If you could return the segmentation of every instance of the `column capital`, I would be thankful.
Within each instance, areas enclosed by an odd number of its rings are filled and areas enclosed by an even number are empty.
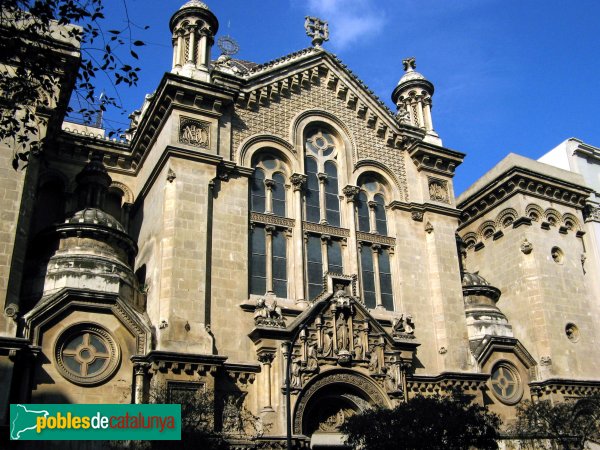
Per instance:
[[[306,184],[307,180],[307,176],[303,174],[295,173],[291,175],[289,179],[294,191],[302,190],[303,188]]]
[[[360,192],[360,188],[358,186],[348,185],[341,190],[346,197],[347,202],[353,202],[357,199],[356,198]]]

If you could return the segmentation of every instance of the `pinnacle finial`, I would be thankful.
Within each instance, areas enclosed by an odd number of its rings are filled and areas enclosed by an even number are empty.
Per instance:
[[[414,71],[416,68],[416,58],[414,57],[410,57],[403,60],[403,65],[404,71],[409,72]]]
[[[315,17],[306,16],[305,25],[306,34],[312,38],[312,45],[316,47],[320,47],[324,41],[328,41],[329,39],[328,22]]]

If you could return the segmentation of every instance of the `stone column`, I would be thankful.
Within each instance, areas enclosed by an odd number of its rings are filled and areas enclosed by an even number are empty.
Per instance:
[[[265,188],[265,213],[268,214],[272,214],[272,197],[273,193],[272,190],[275,185],[275,181],[271,179],[266,179],[264,180]]]
[[[199,57],[199,61],[197,62],[202,68],[206,68],[208,64],[208,56],[207,58],[208,52],[208,37],[205,31],[204,30],[201,34],[200,41],[199,46],[200,44],[199,50],[200,48]]]
[[[328,245],[331,239],[331,236],[327,235],[321,235],[321,248],[322,258],[323,272],[329,271],[328,256]]]
[[[375,214],[375,208],[377,207],[377,203],[373,201],[370,201],[366,204],[368,204],[369,212],[369,220],[370,232],[373,233],[377,233]]]
[[[195,65],[196,40],[195,29],[190,27],[189,32],[189,45],[187,59],[187,63]]]
[[[326,211],[326,202],[325,187],[325,183],[327,179],[327,175],[324,173],[318,173],[319,185],[319,192],[320,214],[320,224],[327,224]]]
[[[381,251],[381,246],[377,244],[373,244],[371,247],[373,254],[373,262],[374,282],[375,286],[376,306],[377,309],[385,309],[382,304],[381,289],[380,281],[379,262],[379,255]]]
[[[306,175],[295,173],[290,176],[290,183],[292,184],[294,199],[294,212],[295,224],[294,222],[295,234],[293,250],[294,272],[289,275],[296,280],[302,280],[295,283],[295,291],[293,294],[298,301],[305,301],[304,282],[304,241],[302,231],[302,191],[307,179]]]
[[[263,390],[263,397],[264,405],[262,408],[263,412],[269,411],[273,411],[272,403],[271,384],[271,371],[272,363],[275,357],[274,352],[270,352],[262,351],[258,356],[258,361],[262,364],[263,368],[263,382],[262,386]]]
[[[274,226],[268,225],[265,228],[266,237],[265,241],[266,245],[266,290],[268,294],[273,294],[273,271],[272,262],[273,254],[272,245],[273,233],[276,230]]]
[[[146,380],[146,375],[150,366],[150,364],[146,362],[135,362],[134,365],[134,404],[140,404],[144,403],[144,396]]]
[[[420,99],[417,104],[417,109],[419,120],[419,126],[422,128],[426,128],[424,119],[423,108],[423,104],[422,99]]]
[[[431,111],[431,99],[432,98],[428,97],[423,100],[424,110],[425,127],[427,131],[432,131],[433,129]]]
[[[347,210],[346,216],[348,219],[348,226],[350,234],[348,245],[348,252],[350,257],[345,260],[349,262],[349,267],[346,268],[347,273],[354,274],[358,274],[358,266],[357,262],[358,256],[357,250],[356,229],[356,223],[355,204],[356,198],[360,191],[360,190],[357,186],[347,185],[342,191],[346,198]],[[360,291],[360,286],[357,287]]]
[[[185,46],[184,45],[184,39],[181,30],[180,30],[176,33],[178,34],[177,38],[176,55],[176,59],[175,66],[177,67],[181,67],[182,63],[182,58]]]

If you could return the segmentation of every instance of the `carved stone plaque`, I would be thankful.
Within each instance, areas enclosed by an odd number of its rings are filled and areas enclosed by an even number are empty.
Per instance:
[[[448,191],[447,182],[446,181],[434,178],[429,178],[428,180],[429,196],[431,200],[447,203],[450,203]]]
[[[199,120],[185,117],[180,117],[179,138],[179,142],[191,146],[208,149],[210,146],[210,124]]]

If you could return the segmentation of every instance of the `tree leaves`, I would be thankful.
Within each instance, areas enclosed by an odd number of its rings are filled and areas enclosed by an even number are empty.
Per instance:
[[[71,0],[2,0],[2,13],[0,17],[0,107],[0,140],[8,139],[13,141],[13,167],[22,166],[31,154],[35,154],[43,150],[42,131],[47,121],[39,108],[55,108],[64,72],[64,63],[53,50],[50,41],[39,38],[59,35],[61,39],[71,39],[81,44],[81,58],[78,63],[78,71],[69,111],[80,115],[84,122],[94,123],[99,111],[106,111],[107,107],[120,107],[119,91],[114,88],[121,84],[132,86],[137,85],[140,69],[127,62],[129,58],[139,59],[139,55],[132,48],[145,45],[143,41],[134,39],[130,21],[123,30],[103,30],[101,24],[104,14],[103,0],[89,0],[82,2]],[[97,92],[97,76],[102,73],[112,86],[115,95],[105,96],[99,102]],[[69,26],[58,29],[56,25]]]
[[[436,395],[429,397],[417,396],[393,409],[371,409],[350,417],[341,427],[341,431],[348,436],[348,443],[353,448],[360,448],[364,450],[429,449],[466,449],[472,447],[480,449],[497,449],[496,441],[501,421],[498,416],[487,411],[484,407],[471,403],[468,397],[455,391],[452,396],[444,397]]]

